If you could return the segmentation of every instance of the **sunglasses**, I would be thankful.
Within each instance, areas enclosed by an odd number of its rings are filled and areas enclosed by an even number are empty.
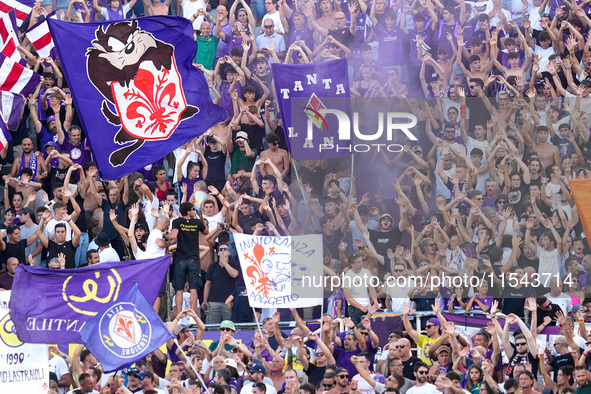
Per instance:
[[[426,325],[425,328],[427,329],[435,327],[435,325]]]
[[[427,375],[428,373],[428,371],[417,371],[417,374],[420,375]]]
[[[233,331],[229,328],[220,328],[220,331]],[[226,248],[225,250],[227,250]]]
[[[516,343],[516,346],[525,346],[528,344],[526,343]]]
[[[320,352],[318,352],[317,351],[316,356],[324,356],[324,353]]]
[[[394,347],[397,349],[401,349],[406,347],[406,345],[398,345]]]
[[[347,373],[346,375],[344,374],[342,375],[335,375],[339,378],[347,378],[348,380],[349,376]]]

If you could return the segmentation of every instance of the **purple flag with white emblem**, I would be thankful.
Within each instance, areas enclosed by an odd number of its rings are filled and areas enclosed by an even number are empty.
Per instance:
[[[341,157],[351,153],[351,129],[345,130],[351,111],[347,59],[326,62],[293,65],[281,64],[273,64],[272,69],[278,103],[288,144],[293,158],[297,160],[309,160]]]
[[[31,266],[19,265],[14,279],[10,302],[11,315],[17,334],[21,341],[29,343],[55,343],[60,344],[81,343],[80,332],[88,320],[95,316],[107,306],[116,301],[137,282],[150,305],[155,302],[171,261],[171,254],[156,259],[105,263],[81,268],[60,270]]]
[[[208,86],[203,74],[192,65],[196,50],[191,22],[184,18],[173,16],[153,16],[123,21],[77,24],[49,19],[49,27],[85,131],[89,139],[100,169],[105,179],[115,179],[138,170],[208,130],[213,125],[227,118],[224,110],[212,102]]]

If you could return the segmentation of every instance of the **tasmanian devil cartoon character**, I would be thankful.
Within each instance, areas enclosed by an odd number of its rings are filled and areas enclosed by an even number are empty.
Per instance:
[[[198,108],[187,104],[182,87],[181,77],[177,69],[173,53],[173,46],[157,39],[150,33],[139,29],[136,21],[122,22],[98,27],[96,37],[87,53],[87,72],[90,80],[106,99],[116,107],[115,114],[104,100],[102,104],[102,113],[111,124],[121,127],[114,137],[116,144],[127,145],[113,152],[110,156],[110,163],[114,166],[121,166],[132,153],[143,145],[146,140],[164,140],[170,137],[181,121],[191,117],[199,112]]]

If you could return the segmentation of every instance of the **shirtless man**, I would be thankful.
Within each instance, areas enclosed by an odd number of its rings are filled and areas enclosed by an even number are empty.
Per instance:
[[[529,122],[525,123],[522,133],[526,146],[530,148],[533,151],[537,153],[544,167],[546,168],[551,165],[555,164],[560,166],[561,161],[559,148],[549,142],[548,143],[549,133],[547,126],[538,126],[536,131],[538,142],[535,141],[530,135],[528,128]]]
[[[173,0],[166,0],[163,2],[161,2],[157,0],[153,3],[148,0],[142,0],[143,4],[144,4],[144,8],[149,10],[149,15],[168,15],[168,13],[169,7],[172,1]]]
[[[519,65],[520,57],[519,52],[511,52],[506,56],[511,68],[507,68],[498,61],[498,50],[496,37],[492,37],[490,42],[491,51],[492,51],[491,55],[493,60],[494,66],[502,73],[506,80],[510,76],[514,76],[519,79],[525,81],[527,76],[531,60],[531,51],[529,46],[525,45],[525,52],[526,56],[522,66],[520,68]],[[519,28],[516,29],[522,42],[526,40]],[[513,24],[516,22],[512,21],[509,23]]]
[[[290,158],[288,152],[279,148],[279,137],[274,133],[269,133],[266,138],[269,148],[268,150],[264,150],[260,155],[260,158],[269,158],[281,173],[282,178],[285,180],[290,171]],[[261,174],[262,176],[269,175],[274,175],[274,172],[268,164],[264,163],[260,168]]]
[[[334,28],[334,19],[333,21],[334,10],[333,6],[330,0],[320,0],[320,7],[321,17],[315,20],[322,28],[329,30]]]
[[[463,38],[458,38],[458,49],[456,58],[456,62],[458,66],[464,75],[469,79],[474,78],[478,78],[486,81],[494,64],[490,62],[486,63],[488,64],[483,65],[481,61],[481,57],[477,55],[473,55],[469,57],[469,66],[470,70],[466,69],[462,61],[462,55],[463,49],[465,45]]]
[[[244,96],[245,100],[238,98],[239,107],[256,107],[256,113],[260,113],[262,107],[270,93],[270,91],[264,83],[260,80],[256,74],[251,73],[251,79],[258,83],[263,90],[263,94],[261,98],[255,102],[254,100],[256,93],[253,87],[249,89],[248,85],[244,90]],[[243,123],[248,123],[248,118],[245,114],[240,121]]]

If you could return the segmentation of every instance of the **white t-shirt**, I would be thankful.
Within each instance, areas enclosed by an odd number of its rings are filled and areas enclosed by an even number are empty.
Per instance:
[[[539,71],[541,73],[546,71],[546,67],[548,64],[549,60],[549,56],[555,54],[555,50],[551,46],[546,49],[544,49],[540,46],[536,46],[533,55],[537,55],[540,57],[539,66],[540,66]]]
[[[351,297],[362,306],[370,307],[370,303],[368,287],[372,276],[370,271],[364,268],[362,268],[358,274],[354,274],[353,270],[349,270],[344,276],[342,287],[343,289],[347,288],[351,290]]]
[[[285,31],[281,22],[280,15],[279,11],[275,12],[276,13],[270,14],[268,13],[264,15],[262,22],[262,23],[264,27],[265,19],[269,19],[273,20],[274,24],[274,30],[283,34],[285,34]]]
[[[203,215],[203,218],[207,220],[208,222],[208,227],[210,232],[214,232],[217,227],[217,224],[225,221],[225,219],[221,213],[222,212],[218,212],[217,214],[211,217],[210,217]]]
[[[161,230],[154,228],[150,233],[146,245],[146,251],[145,251],[147,258],[151,258],[160,257],[165,255],[165,248],[159,247],[156,241],[158,239],[162,240],[163,236],[163,232]]]
[[[184,17],[190,20],[192,16],[196,14],[199,9],[206,9],[206,3],[202,0],[190,1],[192,0],[183,0],[182,5],[181,3],[183,13],[183,17]],[[200,30],[200,27],[205,18],[204,16],[200,15],[195,20],[193,23],[193,30]]]
[[[440,394],[441,392],[432,384],[428,383],[424,385],[419,387],[412,387],[405,392],[408,394]]]
[[[551,278],[559,274],[560,270],[561,257],[559,252],[557,248],[551,251],[547,251],[542,247],[538,245],[537,253],[539,260],[539,267],[538,272],[545,274],[540,277],[540,282],[542,286],[548,286],[548,283],[544,282],[549,282]],[[550,277],[547,275],[551,275]]]
[[[367,381],[358,374],[357,374],[351,379],[357,382],[357,390],[363,394],[374,394],[375,390]],[[373,371],[369,371],[371,378],[377,374]]]
[[[568,313],[572,311],[572,299],[568,295],[564,293],[560,293],[557,297],[552,297],[549,293],[545,295],[552,303],[560,306],[565,317]]]
[[[52,219],[47,223],[46,227],[43,232],[45,236],[49,239],[54,236],[55,230],[55,226],[59,223],[61,223],[65,224],[66,228],[66,241],[71,241],[72,237],[72,229],[69,223],[63,220],[58,220]]]
[[[175,162],[173,178],[173,184],[177,184],[178,182],[177,174],[176,165],[186,152],[186,149],[179,147],[172,152],[175,158]],[[195,152],[191,152],[187,157],[185,161],[182,166],[182,170],[183,176],[187,177],[187,168],[189,161],[199,162],[199,155]]]
[[[119,256],[117,252],[113,248],[109,246],[109,247],[103,250],[99,250],[99,255],[100,263],[109,262],[117,262],[121,261]]]
[[[49,361],[49,372],[54,372],[57,376],[58,380],[61,380],[62,376],[69,373],[68,365],[64,359],[59,356],[54,355]],[[66,394],[66,391],[63,387],[59,389],[60,394]]]

